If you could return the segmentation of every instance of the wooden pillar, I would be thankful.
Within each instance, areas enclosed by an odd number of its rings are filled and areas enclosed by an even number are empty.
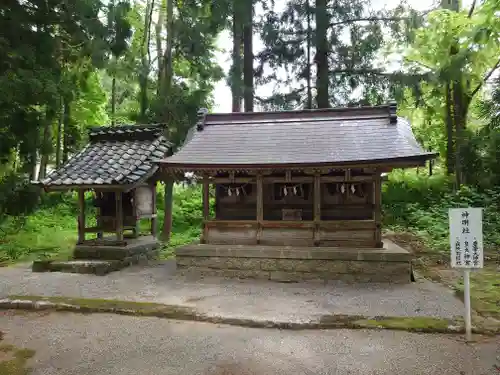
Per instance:
[[[78,243],[80,244],[84,242],[85,240],[85,190],[81,189],[78,192],[79,211],[78,222]]]
[[[374,179],[374,219],[376,227],[375,228],[375,247],[379,248],[383,247],[381,230],[382,224],[382,211],[381,202],[382,184],[382,180],[380,172],[376,172]]]
[[[138,238],[140,234],[140,219],[136,216],[134,228],[132,229],[134,238]]]
[[[151,227],[151,235],[154,237],[158,236],[157,235],[157,197],[156,184],[157,186],[156,180],[152,185],[151,187],[152,191],[152,210],[151,223],[150,221]]]
[[[101,192],[97,192],[96,191],[95,196],[99,203],[100,201],[99,207],[97,207],[96,212],[96,223],[98,228],[102,228],[103,226],[103,222],[101,217],[102,213],[102,207],[101,209],[102,199],[102,194]],[[97,239],[102,239],[103,237],[103,231],[99,231],[98,233],[97,231]]]
[[[137,205],[137,197],[138,191],[136,188],[133,192],[134,196],[132,200],[133,204],[132,209],[132,215],[134,218],[134,226],[132,230],[133,236],[134,238],[138,238],[140,234],[140,213],[138,212]]]
[[[256,207],[257,229],[257,234],[256,241],[258,245],[261,239],[263,227],[264,208],[263,207],[263,178],[262,174],[257,174],[257,178],[256,182],[257,184],[257,189],[256,200],[257,198]]]
[[[320,234],[321,212],[321,174],[314,174],[314,190],[313,205],[314,203],[313,211],[315,228],[314,231],[314,245],[319,247],[320,241]]]
[[[210,211],[210,190],[209,192],[210,186],[208,178],[209,177],[204,177],[203,180],[203,192],[202,196],[203,206],[203,228],[202,243],[207,243],[208,231],[208,225],[207,221],[209,220]]]
[[[117,241],[123,241],[124,236],[123,235],[123,199],[122,192],[120,191],[116,191],[115,194],[115,198],[116,208],[115,212],[116,228],[115,227],[116,233],[116,237]]]
[[[163,241],[168,243],[170,241],[172,226],[173,197],[174,177],[173,175],[168,175],[164,180],[164,219],[161,237]]]

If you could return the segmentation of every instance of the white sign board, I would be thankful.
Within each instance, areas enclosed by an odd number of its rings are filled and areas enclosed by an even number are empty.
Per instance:
[[[451,257],[451,266],[454,268],[463,268],[467,269],[478,268],[483,268],[483,243],[482,220],[482,208],[454,208],[449,210],[450,235]]]

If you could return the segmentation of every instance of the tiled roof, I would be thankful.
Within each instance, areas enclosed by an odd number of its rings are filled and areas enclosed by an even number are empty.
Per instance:
[[[197,127],[193,128],[184,145],[176,154],[161,161],[164,167],[177,167],[181,168],[239,166],[306,165],[379,162],[394,160],[423,160],[433,157],[431,153],[425,152],[417,142],[407,121],[396,117],[394,106],[371,107],[300,111],[255,113],[207,114]]]
[[[158,167],[155,161],[166,156],[171,145],[163,135],[163,125],[127,125],[123,126],[103,127],[91,128],[89,132],[89,143],[79,153],[75,155],[63,166],[49,174],[41,183],[46,188],[85,185],[126,185],[133,184],[154,174]]]

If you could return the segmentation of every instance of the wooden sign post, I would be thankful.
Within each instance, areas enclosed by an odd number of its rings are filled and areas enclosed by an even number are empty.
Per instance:
[[[451,266],[454,268],[461,268],[464,272],[464,288],[465,318],[466,340],[471,341],[471,316],[470,293],[470,270],[483,268],[483,242],[482,219],[482,208],[455,208],[449,210],[450,235],[451,257]]]

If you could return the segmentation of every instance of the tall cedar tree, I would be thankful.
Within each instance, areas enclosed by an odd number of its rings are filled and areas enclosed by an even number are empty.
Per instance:
[[[392,82],[403,79],[402,75],[392,75],[376,64],[384,42],[384,26],[395,37],[408,39],[411,35],[407,31],[413,24],[420,21],[415,12],[402,6],[391,10],[369,11],[370,3],[363,0],[350,1],[346,0],[291,0],[280,14],[271,9],[264,14],[261,21],[262,27],[260,31],[265,47],[257,56],[259,66],[256,72],[259,84],[278,83],[278,88],[270,98],[257,98],[264,106],[272,109],[283,108],[312,107],[310,98],[315,89],[315,106],[322,108],[339,105],[378,104],[388,99]],[[315,84],[311,77],[314,71],[312,63],[315,69]],[[276,72],[281,70],[282,74]]]

